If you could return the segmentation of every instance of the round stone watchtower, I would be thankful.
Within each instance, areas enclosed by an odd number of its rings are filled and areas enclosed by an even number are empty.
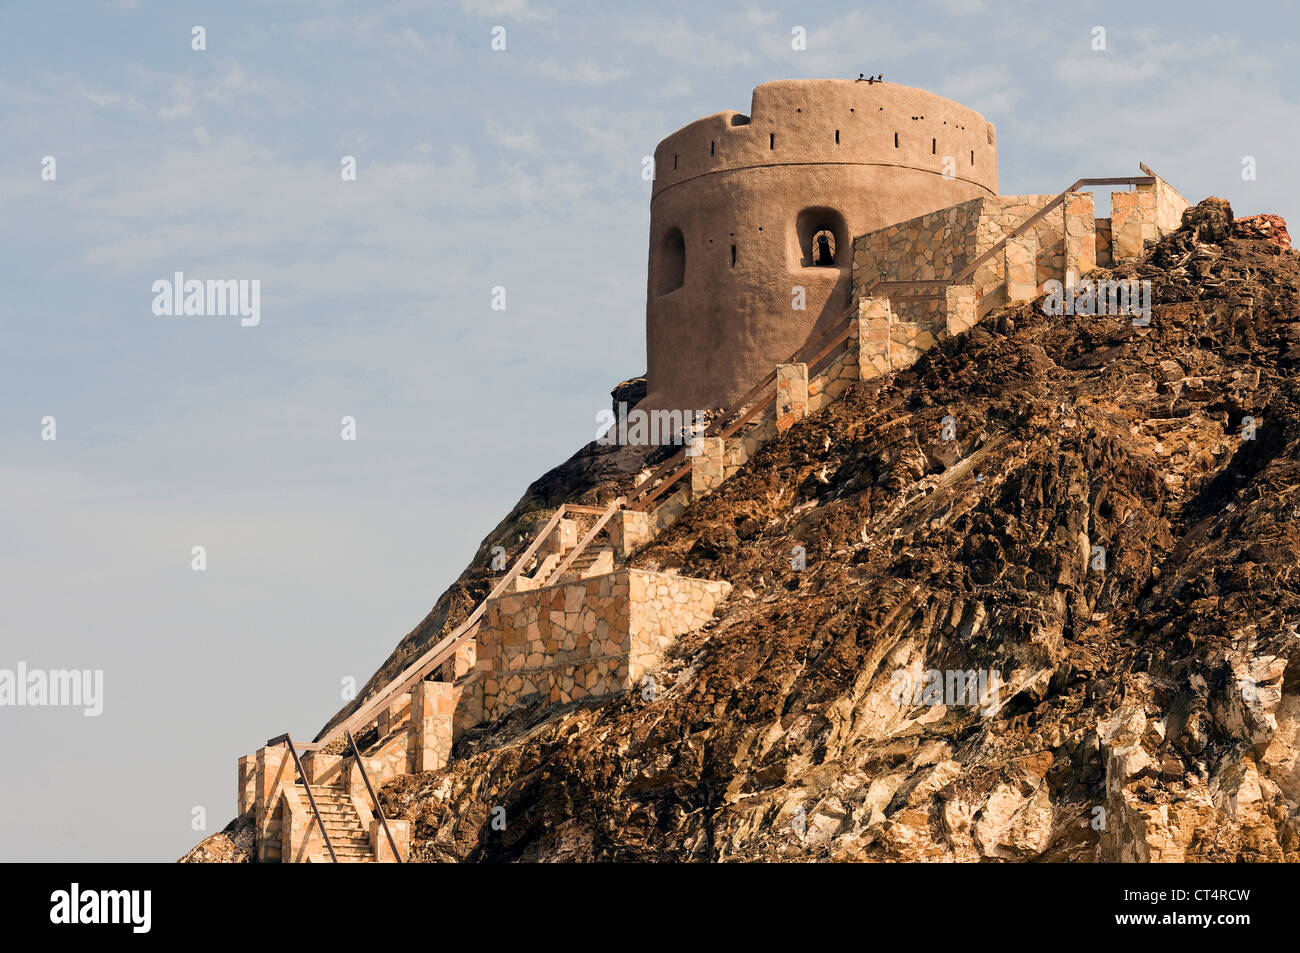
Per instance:
[[[763,84],[754,89],[749,116],[730,110],[697,120],[664,139],[656,149],[651,212],[647,298],[647,408],[709,409],[728,405],[815,334],[830,326],[849,305],[853,237],[971,199],[997,194],[996,138],[993,125],[971,109],[925,91],[891,84],[846,80],[791,80]]]

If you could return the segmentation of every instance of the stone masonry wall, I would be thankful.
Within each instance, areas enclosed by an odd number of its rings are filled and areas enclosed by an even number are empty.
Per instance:
[[[1153,190],[1156,196],[1155,203],[1156,222],[1158,235],[1163,236],[1181,227],[1181,220],[1183,212],[1191,203],[1167,182],[1158,176],[1154,176],[1155,180]]]
[[[1047,194],[997,196],[982,203],[976,254],[983,254],[1056,196]],[[1064,212],[1054,210],[1023,235],[1025,247],[1033,249],[1035,284],[1040,287],[1043,281],[1061,276],[1064,265]],[[1005,292],[1005,256],[998,254],[977,269],[970,282],[976,291],[976,315],[980,317],[1007,304]]]
[[[869,294],[872,286],[879,280],[935,280],[955,275],[1055,197],[1052,193],[982,197],[855,238],[853,267],[855,299]],[[1026,233],[1027,247],[1034,248],[1037,283],[1062,275],[1065,263],[1064,212],[1052,211]],[[996,255],[977,269],[969,282],[975,288],[978,317],[1006,304],[1003,288],[1005,277],[1003,255]],[[929,332],[938,340],[944,336],[942,299],[934,304],[919,302],[895,302],[895,320],[918,325],[917,333]]]
[[[646,673],[658,665],[663,653],[678,636],[702,626],[731,588],[727,583],[635,570],[625,570],[568,584],[503,596],[489,602],[478,636],[478,661],[474,678],[464,686],[464,692],[476,696],[473,704],[458,704],[455,719],[457,735],[478,722],[497,720],[512,708],[538,697],[547,704],[562,704],[588,697],[614,694],[634,687]]]
[[[902,222],[855,238],[853,244],[853,299],[870,295],[875,282],[886,280],[935,280],[947,278],[964,268],[977,254],[977,238],[983,234],[979,227],[986,199],[978,198]],[[938,321],[939,310],[936,305],[918,302],[900,303],[899,312],[907,320],[927,325]]]

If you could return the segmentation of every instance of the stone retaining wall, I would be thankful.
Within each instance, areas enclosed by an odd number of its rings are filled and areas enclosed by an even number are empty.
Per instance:
[[[855,238],[853,256],[853,292],[855,299],[870,295],[872,287],[881,280],[937,280],[954,276],[1056,196],[1048,194],[981,197]],[[1064,266],[1064,213],[1053,211],[1026,233],[1027,247],[1032,247],[1038,284],[1062,273]],[[968,282],[975,290],[978,317],[1007,303],[1002,293],[1005,276],[1003,256],[996,255],[978,268]],[[915,334],[929,333],[938,341],[945,336],[944,302],[941,296],[934,302],[897,302],[894,307],[895,320],[917,325]]]
[[[731,588],[728,583],[636,570],[623,570],[573,583],[507,595],[489,602],[477,636],[478,660],[475,674],[463,687],[455,716],[456,735],[480,722],[496,720],[515,707],[537,698],[548,704],[562,704],[590,697],[615,694],[631,688],[660,663],[663,653],[679,635],[702,627]]]

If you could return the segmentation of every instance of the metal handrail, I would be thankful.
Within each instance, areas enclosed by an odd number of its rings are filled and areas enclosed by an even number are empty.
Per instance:
[[[389,827],[376,793],[370,781],[361,756],[351,732],[347,730],[346,738],[373,804],[393,853],[396,863],[404,863]]]
[[[329,837],[320,812],[295,747],[288,732],[267,741],[266,746],[270,747],[283,742],[288,748],[293,760],[298,775],[301,779],[315,818],[333,863],[338,863],[338,859]]]

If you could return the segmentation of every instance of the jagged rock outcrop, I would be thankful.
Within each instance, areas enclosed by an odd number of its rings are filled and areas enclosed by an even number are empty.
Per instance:
[[[1270,214],[1260,214],[1235,220],[1236,233],[1242,237],[1266,239],[1284,249],[1291,248],[1291,240],[1284,220],[1281,216]]]
[[[256,857],[254,823],[250,816],[230,822],[222,831],[210,835],[179,859],[180,863],[245,863],[254,862]]]
[[[519,710],[490,731],[465,739],[447,770],[401,778],[383,792],[388,810],[413,820],[415,860],[872,860],[1015,861],[1300,860],[1300,644],[1300,529],[1300,424],[1295,370],[1300,353],[1300,266],[1294,253],[1253,225],[1235,225],[1226,202],[1210,200],[1189,211],[1184,227],[1111,276],[1151,280],[1156,314],[1147,328],[1124,317],[1047,317],[1031,303],[1008,311],[927,353],[911,370],[857,385],[847,397],[766,445],[743,471],[689,510],[634,559],[638,566],[730,581],[735,589],[710,626],[681,640],[650,691],[545,711]],[[899,691],[899,674],[988,673],[994,691],[971,697]]]

